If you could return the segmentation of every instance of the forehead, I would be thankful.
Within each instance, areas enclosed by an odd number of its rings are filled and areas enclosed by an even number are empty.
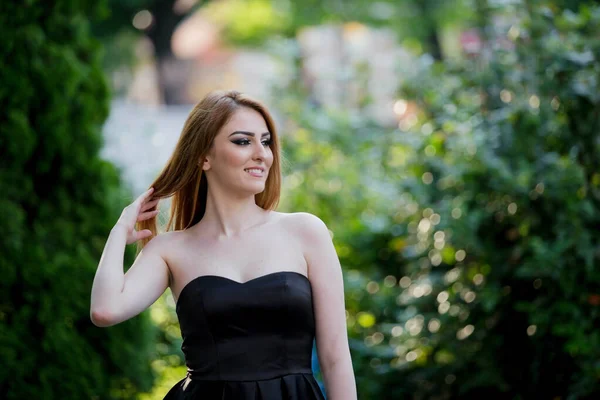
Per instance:
[[[235,111],[227,123],[222,128],[219,133],[222,134],[228,135],[233,132],[239,130],[252,132],[257,134],[261,134],[269,131],[262,115],[258,112],[252,109],[246,107],[242,107]]]

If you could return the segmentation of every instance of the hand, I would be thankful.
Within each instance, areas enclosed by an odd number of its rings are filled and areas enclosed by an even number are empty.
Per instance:
[[[155,188],[151,188],[142,194],[132,203],[126,207],[124,209],[115,226],[122,226],[126,231],[127,236],[126,241],[127,244],[132,244],[139,240],[152,236],[152,232],[150,230],[136,231],[135,228],[137,222],[146,220],[154,217],[158,214],[159,210],[148,211],[158,204],[159,199],[150,200],[150,196],[153,192]]]

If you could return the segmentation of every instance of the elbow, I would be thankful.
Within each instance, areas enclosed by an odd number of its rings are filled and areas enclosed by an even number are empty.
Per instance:
[[[323,370],[331,370],[335,369],[337,365],[339,365],[340,358],[341,358],[339,353],[329,349],[329,351],[323,351],[319,356],[319,362]]]
[[[324,371],[333,371],[336,367],[340,365],[339,362],[339,358],[334,358],[326,357],[322,360],[318,360],[321,365],[321,366]]]
[[[92,309],[90,315],[91,322],[98,327],[109,327],[116,324],[111,316],[108,312],[102,310]]]
[[[340,368],[343,369],[350,367],[352,370],[352,364],[349,349],[349,347],[345,346],[337,346],[333,345],[329,347],[319,355],[319,362],[324,370],[332,371]]]

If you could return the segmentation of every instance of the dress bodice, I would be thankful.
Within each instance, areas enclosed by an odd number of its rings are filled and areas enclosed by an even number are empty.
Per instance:
[[[188,369],[188,377],[176,385],[164,399],[213,399],[206,392],[213,390],[216,399],[323,399],[322,395],[312,375],[311,362],[312,346],[315,334],[315,323],[310,282],[306,276],[293,271],[279,271],[241,283],[220,276],[206,275],[193,279],[181,291],[176,307],[183,339],[182,348]]]

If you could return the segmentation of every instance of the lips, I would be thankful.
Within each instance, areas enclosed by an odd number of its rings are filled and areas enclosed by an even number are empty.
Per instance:
[[[249,168],[245,169],[246,172],[255,177],[263,177],[265,172],[263,167],[253,167],[251,168]]]

